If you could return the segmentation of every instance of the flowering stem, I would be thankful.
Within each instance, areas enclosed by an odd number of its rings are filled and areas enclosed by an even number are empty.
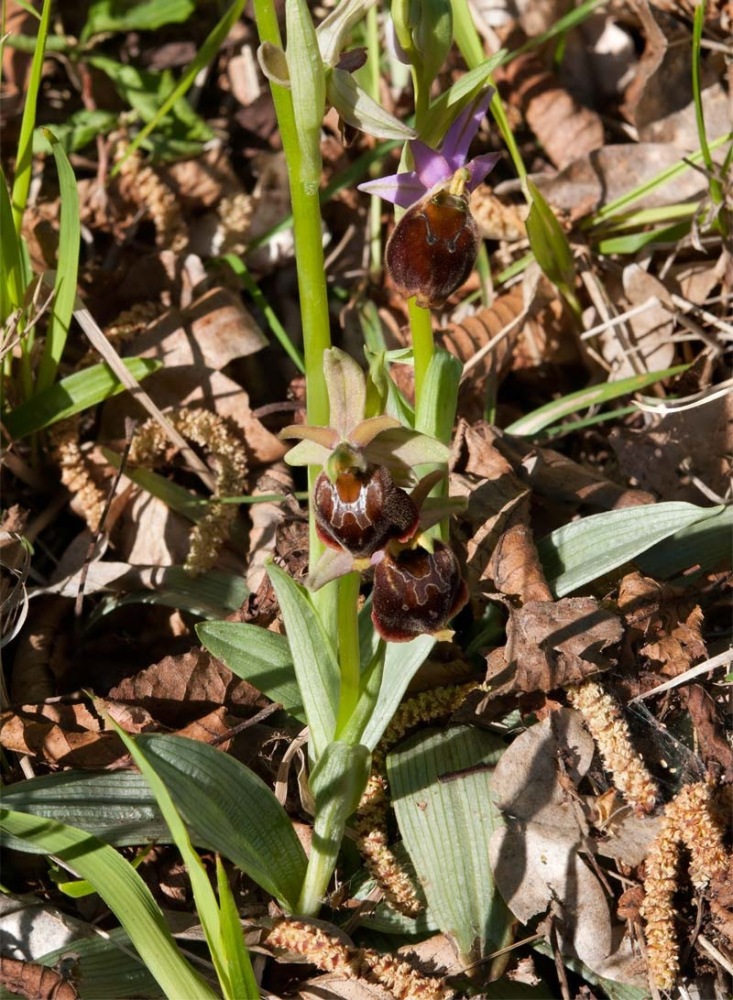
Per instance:
[[[360,584],[360,574],[352,572],[339,579],[338,600],[338,629],[340,678],[341,682],[336,733],[337,739],[351,718],[358,703],[360,692],[360,658],[358,620],[358,600]]]
[[[413,346],[415,390],[416,426],[420,426],[420,408],[423,388],[427,372],[434,353],[434,344],[431,311],[418,306],[414,297],[408,300],[408,307]]]
[[[288,169],[292,204],[296,264],[300,297],[307,393],[307,418],[309,424],[327,426],[329,422],[329,404],[323,372],[323,352],[330,347],[330,328],[321,227],[321,216],[319,196],[320,170],[304,171],[305,158],[299,144],[290,90],[272,83],[271,90]],[[254,11],[260,40],[281,47],[282,43],[274,3],[270,0],[254,0]],[[323,548],[315,532],[315,522],[311,511],[310,524],[310,557],[312,566]],[[309,468],[309,487],[313,485],[317,471]],[[320,151],[316,160],[320,164]]]

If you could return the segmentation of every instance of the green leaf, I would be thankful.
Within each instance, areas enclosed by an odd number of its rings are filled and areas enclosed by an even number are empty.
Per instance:
[[[117,113],[99,109],[83,109],[70,115],[61,123],[54,124],[54,132],[59,144],[67,154],[79,151],[94,141],[97,136],[107,134],[118,125],[119,117]],[[33,146],[34,154],[50,154],[53,150],[43,128],[37,128],[34,133]]]
[[[316,194],[319,186],[322,162],[320,142],[320,131],[325,110],[326,90],[325,72],[310,11],[305,0],[286,0],[285,10],[287,41],[286,52],[292,97],[295,126],[299,142],[300,166],[300,178],[308,195]]]
[[[526,437],[536,434],[567,416],[589,407],[603,404],[622,396],[637,392],[654,383],[673,376],[687,370],[690,365],[680,365],[655,372],[641,374],[614,381],[606,382],[571,393],[551,402],[524,416],[505,428],[506,433]]]
[[[38,372],[35,389],[36,395],[51,386],[54,381],[67,338],[76,299],[80,241],[80,219],[79,202],[76,179],[66,154],[56,138],[48,129],[44,131],[51,144],[58,174],[61,202],[58,252],[51,314]]]
[[[3,789],[3,804],[10,809],[58,821],[67,825],[81,828],[97,838],[115,846],[130,846],[152,841],[168,842],[168,830],[147,784],[140,774],[132,771],[123,771],[95,773],[68,771],[45,775],[16,783]],[[3,833],[1,843],[16,850],[33,851],[39,850],[32,842],[22,841]]]
[[[636,561],[643,572],[655,577],[667,578],[692,568],[699,567],[698,572],[708,572],[718,568],[729,569],[731,565],[731,539],[733,535],[733,506],[728,505],[714,514],[676,532],[641,555]]]
[[[221,859],[217,855],[216,864],[217,882],[220,910],[219,921],[222,953],[226,959],[230,995],[236,1000],[250,996],[254,998],[259,996],[259,988],[253,973],[251,962],[243,937],[243,928],[236,903]]]
[[[250,591],[241,575],[212,570],[204,574],[194,577],[180,566],[150,567],[153,589],[131,589],[131,583],[125,588],[130,592],[120,595],[112,595],[104,599],[90,615],[88,624],[92,625],[100,618],[121,607],[134,604],[149,604],[176,608],[206,619],[220,619],[241,608]]]
[[[149,734],[136,738],[147,758],[165,783],[177,807],[199,843],[205,843],[242,868],[249,876],[290,910],[294,909],[305,874],[306,857],[287,814],[272,792],[259,777],[234,758],[203,743],[169,735]]]
[[[724,511],[723,507],[702,508],[686,502],[668,502],[621,509],[593,515],[559,528],[539,543],[538,551],[548,582],[556,597],[561,597],[629,562],[664,539],[687,527],[714,517]]]
[[[442,442],[450,441],[453,430],[453,417],[456,412],[459,385],[463,367],[459,359],[441,348],[436,348],[427,371],[421,394],[418,423],[416,429]]]
[[[75,964],[75,980],[83,1000],[118,1000],[122,997],[151,998],[155,1000],[166,1000],[155,980],[133,951],[129,939],[121,927],[105,931],[104,936],[80,937],[62,947],[39,957],[38,962],[52,969],[72,951],[78,958]]]
[[[472,727],[454,727],[447,730],[424,732],[406,741],[387,756],[387,772],[399,827],[434,918],[443,932],[456,942],[464,962],[479,960],[507,943],[512,918],[494,886],[488,847],[493,830],[501,824],[500,814],[490,799],[491,771],[506,747],[500,738]]]
[[[24,300],[25,292],[24,272],[19,238],[15,232],[11,202],[4,175],[0,166],[0,231],[3,235],[0,241],[0,323],[4,323],[10,313],[21,306]]]
[[[125,387],[119,381],[106,364],[102,363],[75,373],[49,387],[13,410],[4,418],[5,428],[10,436],[16,440],[50,426],[57,422],[89,408],[123,391]],[[131,358],[123,362],[130,373],[139,381],[160,368],[162,362],[148,359]]]
[[[194,11],[196,6],[194,0],[156,0],[155,4],[146,0],[95,0],[89,7],[86,20],[81,36],[81,41],[85,42],[94,35],[102,33],[155,30],[168,24],[181,23],[187,20]]]
[[[302,722],[306,722],[302,699],[296,679],[293,659],[287,637],[248,623],[217,621],[212,621],[196,625],[197,635],[206,649],[223,662],[238,676],[250,683]]]
[[[216,995],[209,986],[193,969],[179,952],[161,911],[147,887],[133,867],[113,849],[82,830],[50,820],[2,809],[0,813],[0,829],[32,844],[42,853],[55,855],[58,860],[93,885],[100,896],[121,923],[146,966],[169,997],[195,997],[199,1000],[216,1000]]]
[[[293,660],[294,668],[308,723],[313,757],[317,761],[331,741],[335,732],[340,684],[340,673],[332,640],[325,630],[311,601],[308,591],[277,566],[270,564],[267,569],[280,606]]]
[[[407,643],[388,643],[386,651],[381,684],[376,704],[373,709],[360,742],[373,751],[391,720],[404,695],[411,680],[427,658],[435,643],[435,637],[427,635],[421,635]]]
[[[531,200],[530,212],[526,224],[530,245],[540,267],[545,274],[557,287],[576,312],[581,311],[575,292],[575,266],[572,252],[566,235],[556,217],[534,183],[528,179],[527,185]]]
[[[227,934],[227,940],[232,949],[230,954],[225,950],[218,903],[202,860],[193,848],[188,831],[176,808],[169,789],[144,750],[140,739],[134,739],[123,731],[119,725],[113,722],[114,728],[151,788],[187,870],[196,908],[216,972],[226,1000],[237,1000],[238,996],[257,996],[258,989],[240,926],[238,936]],[[243,976],[247,988],[237,994],[229,971],[234,971],[237,984]]]

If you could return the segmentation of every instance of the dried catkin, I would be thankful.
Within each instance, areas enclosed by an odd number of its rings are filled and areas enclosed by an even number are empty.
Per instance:
[[[658,788],[642,759],[632,745],[628,726],[616,701],[595,681],[587,681],[580,685],[568,688],[567,695],[570,704],[580,712],[596,744],[607,771],[612,775],[615,787],[638,813],[652,813],[659,798]]]

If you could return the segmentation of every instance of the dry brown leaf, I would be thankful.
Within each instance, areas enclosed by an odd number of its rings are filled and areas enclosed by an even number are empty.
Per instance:
[[[187,653],[176,656],[167,656],[130,678],[124,680],[110,691],[109,698],[135,703],[144,707],[160,722],[175,725],[201,717],[220,706],[247,708],[251,707],[262,708],[266,703],[264,696],[247,682],[235,677],[231,671],[202,648],[195,648]]]
[[[509,465],[493,445],[490,429],[484,423],[470,427],[463,423],[459,428],[454,451],[462,455],[460,466],[466,472],[451,474],[451,493],[468,498],[468,505],[459,518],[460,531],[467,536],[467,581],[470,593],[474,597],[500,587],[506,592],[519,594],[523,599],[549,599],[550,595],[528,527],[529,513],[529,494]]]
[[[726,942],[728,948],[733,948],[733,858],[731,858],[727,870],[712,879],[709,892],[711,915],[717,931]]]
[[[348,980],[329,974],[310,979],[300,985],[297,996],[301,1000],[394,1000],[394,994],[378,986],[361,981]]]
[[[471,213],[478,225],[483,239],[504,242],[515,242],[526,238],[526,220],[528,213],[527,207],[503,200],[496,195],[488,184],[481,184],[473,193],[471,199]]]
[[[11,681],[11,699],[14,704],[28,704],[41,702],[55,694],[54,674],[50,666],[53,650],[63,623],[68,617],[71,607],[70,602],[64,598],[42,597],[32,601],[29,616],[16,644]]]
[[[496,73],[500,88],[508,94],[509,101],[520,108],[527,122],[551,161],[559,169],[597,149],[604,145],[604,129],[599,115],[589,108],[581,106],[563,87],[553,73],[548,70],[535,52],[521,54]]]
[[[568,215],[570,219],[576,221],[591,213],[602,204],[606,204],[657,176],[664,170],[680,162],[680,151],[664,143],[646,143],[607,145],[575,161],[554,175],[537,174],[532,178],[545,198],[553,208]],[[634,202],[634,209],[639,210],[698,199],[708,190],[705,176],[690,167],[672,180],[656,186]]]
[[[692,684],[687,689],[687,706],[694,728],[700,754],[708,768],[720,769],[723,773],[723,782],[733,782],[733,749],[726,738],[725,727],[716,703],[712,696],[702,685]]]
[[[14,995],[22,996],[32,1000],[77,1000],[80,995],[76,987],[61,974],[53,969],[41,964],[13,959],[8,957],[0,956],[0,982],[4,988]]]
[[[631,656],[635,659],[640,654],[651,661],[656,673],[672,677],[682,673],[696,662],[707,657],[706,648],[701,632],[703,617],[701,609],[689,592],[662,585],[635,572],[624,577],[619,587],[618,606],[627,624],[627,642],[631,648]]]
[[[217,371],[223,368],[234,359],[253,354],[267,346],[267,340],[251,315],[237,295],[225,288],[215,288],[200,297],[185,311],[171,310],[134,340],[134,355],[159,360],[168,368],[194,365]]]
[[[128,755],[116,732],[104,732],[100,718],[92,714],[87,704],[26,705],[13,712],[0,714],[0,744],[8,750],[38,758],[50,764],[86,769],[115,767],[121,765]]]
[[[654,496],[641,490],[623,487],[609,480],[593,469],[579,464],[570,458],[551,448],[534,446],[525,439],[497,433],[494,438],[495,446],[512,464],[518,473],[535,492],[551,500],[572,503],[607,510],[654,503]]]
[[[546,693],[560,687],[578,683],[614,666],[618,660],[606,650],[620,642],[623,632],[621,621],[611,612],[601,608],[595,599],[589,597],[565,598],[558,601],[533,601],[516,610],[512,608],[507,626],[507,643],[504,653],[505,664],[515,666],[515,690],[526,692],[541,691]]]
[[[670,412],[665,416],[651,416],[647,426],[640,430],[620,426],[612,429],[609,439],[624,475],[635,479],[641,488],[654,492],[663,501],[687,501],[708,506],[710,499],[694,484],[695,477],[715,495],[724,496],[729,487],[733,468],[730,455],[730,445],[733,426],[733,395],[729,394],[709,401],[694,408]]]
[[[622,981],[633,981],[635,972],[628,942],[619,944],[603,886],[583,854],[587,852],[589,829],[573,788],[587,772],[594,754],[594,745],[577,712],[562,708],[521,734],[504,753],[492,776],[492,792],[496,805],[504,814],[505,825],[493,834],[490,844],[491,865],[497,885],[510,910],[525,924],[536,914],[546,912],[556,900],[561,920],[559,930],[563,951],[577,956],[598,973]]]

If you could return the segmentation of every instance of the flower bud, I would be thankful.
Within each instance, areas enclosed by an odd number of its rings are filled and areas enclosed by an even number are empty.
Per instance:
[[[386,641],[398,642],[409,641],[423,633],[433,634],[444,630],[448,623],[467,602],[468,593],[456,556],[446,545],[436,541],[432,553],[421,547],[406,548],[394,555],[388,548],[375,568],[372,601],[372,620],[377,631]]]
[[[388,470],[383,466],[369,466],[365,471],[355,468],[341,471],[333,480],[323,471],[316,481],[314,492],[314,505],[317,532],[324,544],[337,548],[342,547],[356,557],[369,557],[393,538],[404,542],[412,536],[418,527],[419,511],[409,495],[395,484]]]
[[[397,224],[387,245],[385,261],[389,273],[401,292],[409,297],[414,295],[419,306],[429,308],[442,306],[448,297],[465,282],[474,266],[480,243],[479,229],[469,209],[468,195],[464,192],[454,193],[447,187],[427,195],[408,209]]]

